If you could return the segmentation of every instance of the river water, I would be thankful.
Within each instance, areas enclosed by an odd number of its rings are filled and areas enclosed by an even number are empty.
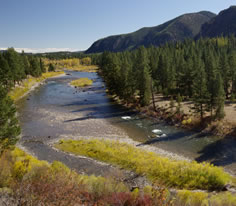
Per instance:
[[[72,168],[90,174],[100,174],[107,170],[105,165],[101,166],[104,168],[90,166],[89,163],[82,159],[78,162],[76,158],[52,149],[49,145],[53,140],[63,138],[90,137],[104,138],[127,137],[144,144],[156,147],[199,161],[208,161],[220,166],[223,166],[234,174],[236,174],[236,140],[230,138],[222,140],[216,137],[204,135],[200,133],[187,131],[183,129],[168,125],[163,122],[144,117],[137,113],[129,110],[115,103],[106,95],[104,83],[97,73],[66,71],[67,75],[55,78],[48,79],[45,84],[37,88],[28,95],[20,100],[17,104],[22,131],[22,137],[19,143],[29,152],[35,155],[40,159],[50,161],[58,160],[63,162]],[[85,88],[74,88],[69,85],[70,81],[82,77],[88,77],[94,81],[92,86]],[[156,129],[161,130],[162,137],[150,138],[155,135],[152,131]],[[127,116],[131,118],[123,118]]]

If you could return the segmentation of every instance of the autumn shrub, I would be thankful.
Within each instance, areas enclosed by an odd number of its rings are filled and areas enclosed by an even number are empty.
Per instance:
[[[60,162],[56,161],[51,164],[44,161],[37,160],[37,159],[18,148],[12,151],[7,151],[2,154],[0,158],[0,188],[7,187],[12,191],[11,195],[16,200],[18,205],[73,205],[87,202],[89,203],[99,201],[113,193],[125,192],[129,192],[128,188],[122,183],[114,180],[101,177],[82,175],[80,175],[70,169]]]
[[[225,184],[231,181],[231,176],[224,172],[222,168],[214,166],[209,163],[202,163],[182,161],[177,161],[162,157],[154,153],[138,149],[130,145],[116,141],[102,140],[94,139],[96,140],[87,140],[61,140],[59,143],[55,144],[55,147],[64,151],[93,158],[102,161],[120,166],[120,167],[134,171],[138,174],[147,176],[151,181],[162,181],[167,186],[179,188],[215,190],[221,190]]]

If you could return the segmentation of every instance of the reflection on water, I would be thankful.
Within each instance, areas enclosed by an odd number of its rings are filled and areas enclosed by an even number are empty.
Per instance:
[[[107,122],[107,126],[114,125],[120,128],[131,138],[150,145],[157,146],[164,149],[189,157],[198,161],[210,161],[217,165],[228,166],[236,172],[236,141],[231,139],[219,140],[218,138],[197,133],[186,131],[182,129],[167,125],[162,122],[156,122],[151,119],[142,117],[138,114],[112,102],[106,94],[104,83],[100,77],[95,73],[77,72],[69,71],[70,75],[65,76],[48,80],[47,83],[34,91],[27,97],[22,99],[18,104],[21,124],[24,135],[44,138],[50,136],[56,137],[62,134],[77,134],[81,132],[83,123],[90,119],[105,119]],[[71,80],[82,77],[87,77],[95,81],[91,87],[77,89],[72,87],[68,84]],[[92,130],[99,135],[100,131],[98,126],[89,125],[92,126],[85,129],[88,133]],[[58,113],[58,117],[50,117],[48,111],[54,111]],[[78,129],[76,125],[72,128],[67,126],[75,124],[82,127]],[[55,118],[59,120],[61,124],[55,124]],[[60,119],[60,114],[64,114],[64,119]]]

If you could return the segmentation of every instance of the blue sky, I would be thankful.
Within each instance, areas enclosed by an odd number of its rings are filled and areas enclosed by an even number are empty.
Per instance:
[[[147,26],[155,26],[163,23],[182,14],[207,10],[216,13],[227,8],[231,5],[236,5],[236,0],[199,0],[195,1],[187,0],[0,0],[0,48],[14,47],[32,51],[45,51],[45,49],[49,51],[64,50],[85,50],[96,40],[107,36],[124,33],[128,33]]]

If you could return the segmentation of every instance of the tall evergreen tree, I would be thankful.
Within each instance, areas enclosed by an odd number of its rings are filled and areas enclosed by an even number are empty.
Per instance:
[[[230,83],[231,78],[230,73],[231,73],[226,52],[225,51],[221,54],[219,62],[219,67],[221,74],[223,82],[224,89],[226,96],[226,97],[228,100]]]
[[[199,58],[197,60],[196,58],[194,62],[195,68],[199,68],[195,71],[195,77],[193,83],[193,96],[194,108],[195,112],[200,114],[201,120],[203,120],[204,115],[207,110],[207,104],[209,100],[209,94],[207,88],[207,84],[206,75],[204,67],[204,65]]]
[[[236,95],[236,52],[231,52],[229,55],[229,60],[230,74],[232,85],[231,92],[231,96],[232,94]]]
[[[205,68],[207,75],[207,86],[209,94],[210,95],[208,105],[211,116],[212,118],[213,116],[213,111],[216,103],[215,100],[216,93],[215,86],[216,77],[217,69],[216,63],[212,53],[212,51],[208,50],[206,54],[205,52],[204,60],[205,64]]]
[[[51,72],[55,71],[55,68],[53,64],[51,63],[50,62],[48,69],[49,72]]]
[[[6,89],[4,89],[1,85],[0,88],[0,154],[6,149],[10,148],[15,145],[18,139],[19,138],[17,138],[20,133],[20,129],[17,118],[16,117],[16,109],[14,105],[12,100],[8,97]]]
[[[4,54],[5,59],[8,61],[8,64],[10,68],[10,72],[12,77],[13,77],[14,83],[17,82],[21,81],[25,76],[25,72],[24,71],[22,62],[20,56],[13,48],[9,48]]]
[[[8,63],[2,55],[0,53],[0,84],[2,85],[9,90],[13,85],[13,79],[11,75],[10,69]]]
[[[39,77],[40,76],[42,72],[41,73],[40,63],[38,59],[38,58],[33,57],[33,59],[32,57],[30,61],[31,71],[31,75],[35,77]],[[52,65],[50,62],[49,68],[50,66],[51,65]]]
[[[46,68],[44,64],[44,63],[40,57],[40,65],[41,73],[45,73],[46,72]]]
[[[22,59],[23,57],[23,63],[25,71],[26,76],[27,75],[30,75],[31,74],[31,70],[30,63],[27,56],[25,55],[23,55]]]
[[[218,119],[222,119],[224,116],[225,115],[224,110],[225,94],[223,85],[223,81],[221,76],[218,72],[216,79],[215,85],[216,97],[215,95],[216,104],[216,110],[215,117]]]
[[[135,63],[137,74],[137,82],[140,94],[140,103],[144,106],[148,105],[150,103],[151,93],[151,79],[150,72],[149,61],[146,48],[143,47],[143,46],[138,49],[136,59],[136,65]]]
[[[149,105],[151,96],[151,77],[149,73],[149,71],[147,67],[145,67],[142,72],[142,85],[140,89],[140,99],[141,105],[145,106]]]

